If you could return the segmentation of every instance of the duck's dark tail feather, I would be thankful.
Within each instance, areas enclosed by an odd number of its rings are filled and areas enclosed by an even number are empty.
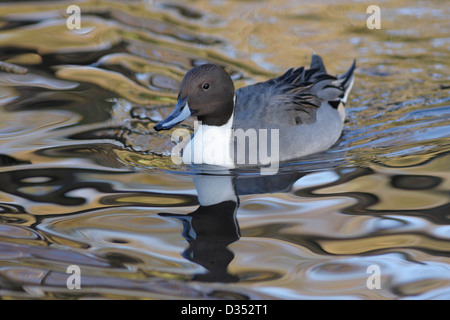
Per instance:
[[[338,78],[334,83],[336,85],[342,88],[344,92],[343,98],[342,96],[341,98],[341,102],[345,105],[346,102],[349,94],[353,85],[354,79],[354,71],[356,68],[356,60],[354,60],[352,65],[351,66],[347,71],[347,72],[340,76]]]
[[[313,53],[311,62],[310,67],[310,69],[316,69],[321,72],[326,73],[326,69],[323,62],[322,58],[318,55],[314,54]]]
[[[345,105],[354,80],[354,71],[356,67],[356,62],[355,60],[345,74],[337,77],[328,74],[325,67],[322,59],[319,55],[313,54],[309,70],[303,67],[295,69],[291,68],[284,75],[270,81],[276,82],[276,88],[281,88],[283,93],[289,92],[289,97],[295,105],[300,105],[304,107],[319,107],[323,101],[327,101],[332,107],[337,109],[341,104]]]

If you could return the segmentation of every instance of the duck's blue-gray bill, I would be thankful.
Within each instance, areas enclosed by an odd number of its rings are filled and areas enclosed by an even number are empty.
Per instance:
[[[177,105],[175,107],[172,113],[165,119],[161,121],[154,126],[154,129],[157,131],[169,129],[188,118],[190,115],[191,117],[191,112],[187,103],[187,98],[183,99],[178,99]]]

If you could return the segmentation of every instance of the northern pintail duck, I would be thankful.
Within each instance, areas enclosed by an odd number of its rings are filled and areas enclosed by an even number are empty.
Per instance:
[[[176,106],[169,116],[155,125],[157,131],[171,128],[191,116],[196,116],[199,122],[198,129],[183,150],[183,163],[203,163],[235,167],[239,163],[237,160],[242,150],[237,145],[236,133],[243,134],[248,144],[245,149],[246,165],[252,158],[251,150],[256,150],[258,163],[261,163],[259,154],[264,150],[264,154],[278,152],[278,161],[287,161],[326,150],[336,143],[342,133],[345,116],[344,107],[354,80],[355,61],[345,74],[336,77],[328,74],[320,56],[313,54],[310,69],[303,67],[290,69],[279,77],[263,82],[240,88],[235,91],[232,79],[223,68],[212,64],[200,65],[188,71],[182,81]],[[261,138],[277,142],[275,150],[268,151]],[[257,138],[252,140],[252,132],[256,132]],[[252,142],[262,148],[252,148]]]

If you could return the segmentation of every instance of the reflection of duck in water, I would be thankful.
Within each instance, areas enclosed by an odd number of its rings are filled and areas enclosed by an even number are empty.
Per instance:
[[[239,280],[237,276],[227,273],[227,268],[229,264],[233,259],[235,255],[226,247],[230,244],[238,240],[240,236],[238,224],[236,218],[236,213],[239,202],[235,187],[235,178],[229,175],[219,176],[199,175],[194,178],[194,183],[198,193],[198,198],[200,205],[198,209],[193,212],[186,215],[170,214],[160,214],[160,215],[177,218],[183,223],[183,237],[189,242],[189,247],[184,251],[183,256],[187,259],[201,265],[207,269],[208,273],[196,274],[193,279],[195,280],[209,282],[236,282]]]
[[[240,238],[240,231],[236,217],[236,213],[239,206],[239,199],[237,195],[272,192],[284,192],[290,190],[294,182],[304,174],[297,173],[289,173],[270,176],[255,176],[251,177],[226,175],[197,175],[194,179],[200,205],[198,209],[186,215],[165,213],[159,215],[179,219],[183,224],[183,237],[189,242],[189,247],[183,252],[183,256],[187,259],[203,266],[208,272],[194,275],[193,280],[208,282],[236,282],[240,280],[238,276],[228,273],[227,269],[234,257],[234,253],[226,247]]]

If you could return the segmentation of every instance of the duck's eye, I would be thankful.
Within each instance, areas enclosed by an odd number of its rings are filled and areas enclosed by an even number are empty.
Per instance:
[[[209,83],[204,83],[206,84],[202,84],[204,85],[202,86],[204,90],[208,90],[210,87]]]

